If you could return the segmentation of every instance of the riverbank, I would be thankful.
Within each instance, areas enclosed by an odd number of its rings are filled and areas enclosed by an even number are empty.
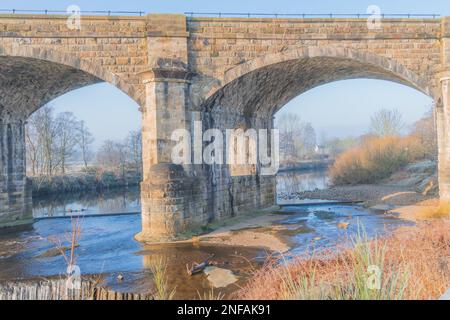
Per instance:
[[[450,206],[439,202],[437,195],[437,181],[435,173],[435,165],[432,161],[413,164],[395,173],[389,178],[376,185],[354,185],[279,194],[279,203],[297,203],[315,199],[319,202],[324,200],[343,201],[363,201],[363,205],[372,211],[399,221],[411,220],[415,224],[411,226],[404,226],[373,240],[367,237],[332,246],[325,247],[312,253],[307,251],[291,256],[286,264],[280,265],[277,260],[267,262],[265,267],[257,271],[244,287],[235,293],[234,298],[243,299],[439,299],[450,286],[450,218]],[[379,290],[367,289],[368,269],[373,270],[375,265],[381,271]]]
[[[207,234],[194,234],[187,235],[188,242],[168,244],[145,244],[134,241],[133,236],[141,230],[140,215],[91,215],[84,218],[79,246],[76,250],[77,262],[84,274],[93,275],[104,274],[104,286],[118,292],[148,293],[154,291],[154,281],[151,269],[155,259],[163,259],[168,262],[167,285],[170,290],[176,288],[176,298],[197,299],[211,291],[211,286],[216,287],[215,291],[228,298],[245,285],[253,282],[256,270],[260,269],[269,256],[282,256],[291,261],[312,252],[325,251],[343,243],[342,239],[347,239],[357,234],[360,224],[365,226],[370,240],[377,236],[387,236],[402,226],[412,226],[411,222],[398,219],[388,212],[384,214],[358,205],[325,203],[318,205],[302,205],[257,212],[248,215],[235,217],[225,221],[214,222],[207,231],[215,230]],[[41,277],[50,277],[63,273],[66,267],[62,256],[50,256],[45,253],[54,250],[54,243],[48,240],[70,232],[70,219],[42,219],[35,222],[32,230],[4,236],[1,242],[0,253],[0,279],[8,280]],[[204,272],[191,277],[186,272],[186,266],[201,262],[213,256],[211,261],[213,265]],[[69,208],[88,208],[84,205],[77,205],[69,204]],[[112,255],[111,243],[115,243]],[[118,202],[122,202],[124,197],[119,197]]]
[[[276,211],[269,211],[260,216],[245,219],[238,223],[220,227],[209,233],[198,237],[197,240],[205,243],[232,246],[236,246],[257,247],[266,249],[275,252],[279,252],[283,253],[288,251],[290,247],[277,233],[280,229],[280,227],[274,226],[275,223],[290,216],[282,213],[273,213]]]
[[[438,197],[438,185],[436,171],[436,162],[427,160],[411,164],[394,173],[388,178],[376,184],[345,185],[335,186],[330,186],[324,189],[317,189],[305,191],[280,193],[278,197],[280,201],[292,201],[298,199],[315,199],[345,201],[363,201],[366,207],[377,207],[381,210],[386,211],[401,206],[407,206],[417,204],[429,205],[427,202]]]
[[[33,197],[40,197],[50,195],[81,192],[88,191],[94,191],[98,192],[106,190],[134,186],[138,186],[141,180],[141,173],[133,171],[128,171],[123,177],[109,171],[102,172],[98,172],[95,170],[88,170],[84,172],[80,172],[59,176],[34,176],[27,178],[31,181]]]
[[[295,162],[289,163],[285,163],[280,165],[279,172],[300,171],[312,171],[327,170],[333,162],[335,160],[326,158],[327,159],[306,160]]]
[[[195,228],[179,235],[178,239],[172,241],[168,243],[173,245],[186,244],[202,244],[238,247],[258,248],[274,252],[287,252],[290,248],[288,244],[276,233],[281,229],[277,222],[284,219],[288,218],[289,214],[284,214],[279,206],[274,206],[261,210],[257,210],[243,214],[239,216],[222,220],[214,221],[206,226],[199,228]],[[167,242],[162,243],[154,242],[148,242],[148,244],[167,244]]]
[[[448,250],[450,246],[450,219],[440,219],[421,223],[411,227],[404,227],[399,229],[393,234],[384,238],[368,242],[363,239],[359,240],[352,249],[343,250],[339,245],[322,253],[298,256],[288,264],[278,265],[274,262],[257,271],[244,287],[235,293],[234,298],[243,299],[400,299],[439,299],[450,286],[450,256]],[[374,288],[369,288],[367,270],[378,270],[379,274],[370,284]]]
[[[432,161],[422,161],[407,166],[379,184],[356,185],[346,186],[333,186],[326,188],[325,184],[321,185],[324,189],[317,188],[306,191],[298,191],[291,185],[301,185],[300,189],[309,188],[311,183],[304,183],[304,179],[312,178],[300,171],[284,172],[278,178],[278,186],[281,186],[278,197],[278,204],[282,206],[286,204],[293,205],[295,211],[301,212],[301,208],[296,208],[299,203],[307,213],[310,203],[321,203],[325,206],[346,205],[350,206],[354,205],[362,206],[374,214],[384,214],[388,217],[416,221],[423,211],[436,207],[439,203],[436,197],[437,191],[436,187],[437,183],[435,174],[436,164]],[[278,222],[285,219],[292,213],[275,208],[271,209],[216,222],[203,229],[203,232],[194,232],[184,237],[184,242],[199,242],[235,246],[260,247],[271,251],[284,253],[291,249],[291,244],[281,235],[288,229]],[[339,221],[341,227],[348,225],[348,221]],[[322,177],[313,177],[314,182]],[[286,180],[290,188],[285,188]]]
[[[431,195],[425,195],[407,187],[387,185],[356,185],[354,186],[345,186],[331,187],[328,189],[297,192],[292,194],[280,195],[280,199],[283,201],[291,201],[297,199],[318,199],[325,200],[348,201],[363,201],[367,207],[381,205],[402,206],[420,202],[431,199],[435,196]]]

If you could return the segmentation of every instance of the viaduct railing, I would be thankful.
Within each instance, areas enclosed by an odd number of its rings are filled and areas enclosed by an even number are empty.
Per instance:
[[[183,13],[189,17],[235,17],[260,18],[366,18],[373,17],[375,14],[359,13],[290,13],[238,13],[204,12],[185,12]],[[381,13],[378,15],[382,18],[422,18],[435,19],[440,17],[440,14],[410,14],[406,13],[394,14],[385,14]]]
[[[360,13],[250,13],[228,12],[184,12],[185,15],[189,17],[236,17],[259,18],[365,18],[372,17],[374,14]],[[147,12],[141,11],[123,11],[101,10],[83,10],[79,11],[63,10],[35,9],[0,9],[0,14],[44,14],[67,15],[75,13],[90,15],[133,15],[142,16],[148,13]],[[417,13],[381,13],[378,15],[382,18],[412,18],[435,19],[440,17],[442,15],[433,13],[429,14]]]
[[[0,9],[0,14],[42,14],[65,15],[69,15],[75,13],[83,14],[88,15],[109,15],[107,16],[116,15],[133,15],[142,16],[147,13],[143,11],[112,11],[96,10],[86,11],[82,10],[78,11],[74,10],[58,10],[36,9]]]

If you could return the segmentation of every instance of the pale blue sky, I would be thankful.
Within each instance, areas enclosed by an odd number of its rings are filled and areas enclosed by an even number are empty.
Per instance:
[[[432,100],[415,90],[401,85],[385,81],[371,80],[348,80],[328,84],[314,89],[296,98],[283,108],[280,112],[297,112],[304,120],[312,123],[318,133],[325,132],[327,136],[337,136],[356,135],[364,133],[369,123],[371,113],[382,108],[397,108],[402,112],[406,122],[411,123],[421,117],[428,109]],[[232,0],[222,1],[200,0],[189,1],[183,0],[148,0],[106,1],[84,0],[32,1],[0,0],[0,9],[44,9],[63,10],[70,5],[77,5],[83,10],[108,10],[156,12],[164,13],[201,12],[249,12],[272,13],[365,13],[368,5],[378,5],[384,13],[433,13],[450,16],[450,0],[409,1],[403,0],[357,0],[334,0],[298,1],[278,0],[274,1],[264,0]],[[137,104],[120,91],[109,84],[98,84],[73,91],[53,101],[57,111],[72,111],[78,117],[86,121],[97,139],[97,144],[107,138],[116,139],[125,136],[127,132],[140,127],[140,115]]]
[[[368,5],[378,5],[384,13],[437,13],[450,15],[450,6],[448,0],[368,0],[301,0],[297,1],[291,0],[232,0],[222,1],[200,0],[106,0],[37,0],[33,1],[17,0],[0,0],[1,8],[30,9],[64,9],[70,5],[77,5],[83,10],[112,10],[175,13],[180,13],[189,11],[202,12],[208,11],[213,12],[238,12],[299,13],[365,13]]]

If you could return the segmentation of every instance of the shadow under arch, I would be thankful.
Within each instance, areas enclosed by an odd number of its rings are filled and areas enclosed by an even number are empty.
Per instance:
[[[52,49],[39,48],[15,45],[11,46],[0,46],[0,107],[14,113],[17,112],[26,117],[50,101],[70,91],[89,85],[101,82],[106,82],[116,87],[140,105],[142,105],[142,94],[118,76],[100,65],[95,65],[89,61],[81,59],[72,54]]]
[[[361,78],[387,80],[403,84],[413,88],[433,98],[435,95],[431,80],[426,77],[419,76],[395,60],[366,51],[337,46],[306,46],[298,48],[261,56],[232,68],[225,72],[221,87],[217,86],[212,89],[202,106],[204,111],[213,111],[218,107],[248,116],[263,115],[271,116],[292,99],[305,92],[318,86],[335,81]]]

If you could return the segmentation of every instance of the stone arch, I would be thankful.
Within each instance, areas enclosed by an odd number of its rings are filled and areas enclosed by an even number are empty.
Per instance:
[[[47,73],[59,73],[59,78],[55,77],[53,83],[49,83],[45,88],[48,92],[37,97],[35,101],[29,97],[22,104],[29,103],[25,112],[27,116],[46,103],[63,94],[75,89],[88,85],[100,82],[106,82],[116,87],[130,97],[141,106],[143,97],[134,87],[112,72],[101,65],[96,65],[87,60],[81,59],[74,54],[57,50],[20,45],[4,46],[0,45],[0,68],[2,63],[11,69],[13,61],[17,61],[17,64],[21,64],[24,68],[35,69],[28,72],[28,77],[34,78],[32,73],[44,72],[42,70],[51,69]],[[8,75],[0,75],[0,81],[3,80],[11,84],[17,76],[17,72],[7,79]],[[17,92],[10,100],[20,104],[18,97],[20,94],[20,90],[25,91],[24,88],[18,87]],[[0,107],[8,108],[9,101],[0,101]],[[38,78],[29,80],[31,82],[38,83]]]
[[[400,83],[414,88],[431,97],[435,96],[433,84],[429,78],[420,76],[408,69],[398,61],[369,52],[340,46],[305,46],[298,48],[261,56],[234,67],[226,71],[220,84],[211,89],[202,106],[204,110],[211,111],[218,106],[222,108],[232,108],[237,112],[249,116],[265,114],[265,110],[273,115],[276,111],[293,98],[317,86],[331,82],[341,80],[359,78],[366,78],[386,80]]]

